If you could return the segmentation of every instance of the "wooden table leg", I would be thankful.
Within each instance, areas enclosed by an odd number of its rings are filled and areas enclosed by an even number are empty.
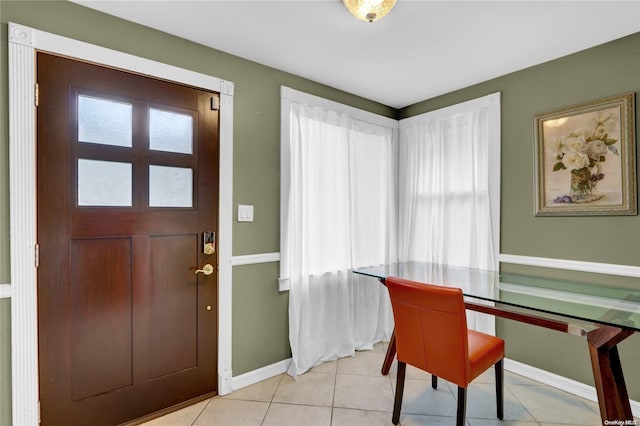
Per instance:
[[[381,375],[388,375],[396,353],[396,343],[395,328],[394,328],[388,347],[386,354],[381,371]]]
[[[602,326],[587,333],[587,338],[593,371],[601,417],[604,425],[616,420],[633,420],[632,414],[617,347],[617,344],[632,334],[633,331],[610,326]]]

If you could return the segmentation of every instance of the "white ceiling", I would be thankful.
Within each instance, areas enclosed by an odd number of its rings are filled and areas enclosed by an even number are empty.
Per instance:
[[[640,31],[640,1],[455,1],[399,0],[394,9],[382,20],[372,23],[356,20],[338,0],[300,0],[278,1],[267,0],[203,1],[153,0],[129,1],[73,0],[80,4],[281,70],[286,71],[397,108],[402,107],[625,36]]]

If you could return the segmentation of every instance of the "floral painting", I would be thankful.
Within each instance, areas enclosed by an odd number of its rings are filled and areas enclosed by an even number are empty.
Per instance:
[[[536,215],[636,214],[635,171],[634,98],[632,93],[536,116],[536,166],[537,178]]]

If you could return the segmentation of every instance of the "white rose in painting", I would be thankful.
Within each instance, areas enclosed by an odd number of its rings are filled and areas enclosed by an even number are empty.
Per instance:
[[[607,145],[601,140],[595,140],[587,143],[587,153],[589,157],[594,160],[599,160],[599,158],[606,155],[608,150]]]
[[[549,148],[552,155],[557,158],[561,158],[563,151],[563,138],[559,137],[558,137],[551,143]]]
[[[578,137],[569,137],[564,140],[564,144],[563,150],[565,153],[578,152],[585,152],[587,148],[587,144],[583,135]]]
[[[573,170],[580,169],[589,166],[589,157],[585,153],[576,151],[566,152],[562,160],[562,162],[566,168]]]

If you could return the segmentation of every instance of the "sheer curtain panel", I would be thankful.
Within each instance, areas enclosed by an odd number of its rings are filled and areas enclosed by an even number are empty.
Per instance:
[[[353,354],[356,349],[370,349],[375,342],[388,340],[393,329],[393,318],[386,289],[374,281],[351,273],[353,268],[389,263],[397,260],[397,179],[397,121],[282,87],[281,204],[281,255],[279,289],[289,291],[289,335],[293,361],[288,372],[295,377],[320,363]]]
[[[490,95],[400,121],[399,178],[399,260],[404,261],[421,261],[498,271],[500,208],[500,93]],[[493,332],[493,318],[469,313],[470,327],[486,332]]]

